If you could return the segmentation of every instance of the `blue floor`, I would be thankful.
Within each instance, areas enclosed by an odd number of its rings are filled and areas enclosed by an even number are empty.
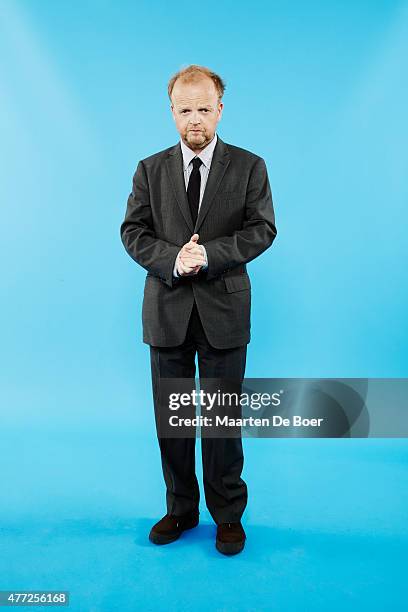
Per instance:
[[[249,501],[243,520],[248,540],[243,554],[224,558],[214,547],[215,527],[201,499],[201,525],[169,546],[156,547],[148,541],[149,527],[165,513],[163,484],[158,450],[151,429],[142,439],[137,431],[106,430],[54,432],[50,430],[20,432],[3,429],[1,434],[2,454],[2,476],[0,590],[69,590],[71,597],[70,610],[103,612],[144,610],[291,611],[406,610],[408,591],[406,577],[408,549],[408,443],[404,440],[244,440],[245,456],[244,477],[248,485]],[[197,442],[197,470],[201,479],[200,446]],[[143,471],[136,469],[142,456]]]

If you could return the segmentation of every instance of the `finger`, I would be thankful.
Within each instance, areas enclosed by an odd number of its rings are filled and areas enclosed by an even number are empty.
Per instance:
[[[202,267],[195,267],[197,268],[193,268],[190,272],[186,273],[184,273],[180,276],[192,276],[197,274],[201,268]]]
[[[180,253],[180,257],[187,258],[198,258],[202,259],[204,258],[204,254],[202,250],[197,250],[191,251],[187,250]]]
[[[191,241],[188,242],[184,244],[186,245],[183,245],[183,248],[189,248],[187,249],[196,248],[200,248],[200,246],[197,242],[189,240]]]
[[[194,266],[190,266],[185,264],[181,262],[179,262],[179,270],[183,276],[191,272],[194,268]]]
[[[194,252],[202,254],[203,253],[203,249],[202,246],[195,243],[188,243],[182,250],[190,253]]]
[[[201,253],[187,253],[187,252],[180,255],[180,258],[185,260],[190,259],[198,259],[201,261],[205,261],[205,258],[203,254]]]
[[[180,264],[179,269],[179,273],[184,276],[190,276],[198,273],[202,266],[200,265],[195,265],[197,266],[192,265]]]
[[[201,266],[205,264],[205,262],[204,258],[200,257],[201,258],[195,257],[185,257],[181,258],[183,265],[194,266],[201,265]]]

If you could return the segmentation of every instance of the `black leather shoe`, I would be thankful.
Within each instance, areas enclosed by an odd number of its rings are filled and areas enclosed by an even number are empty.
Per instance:
[[[226,555],[233,555],[242,551],[245,544],[246,535],[241,523],[242,522],[234,522],[230,523],[224,523],[217,526],[216,547],[218,551]]]
[[[184,515],[178,516],[167,514],[158,522],[151,529],[149,536],[150,541],[155,544],[168,544],[178,539],[183,531],[196,527],[199,522],[199,512],[192,512]]]

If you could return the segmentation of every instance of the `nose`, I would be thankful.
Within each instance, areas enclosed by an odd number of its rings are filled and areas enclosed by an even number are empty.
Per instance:
[[[199,114],[198,111],[193,111],[190,120],[192,125],[196,125],[200,123],[201,119]]]

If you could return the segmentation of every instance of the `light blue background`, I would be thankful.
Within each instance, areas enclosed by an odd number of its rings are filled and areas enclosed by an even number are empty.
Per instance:
[[[388,0],[345,2],[120,2],[106,1],[68,2],[0,0],[0,66],[1,336],[2,483],[6,489],[0,511],[8,557],[3,554],[0,588],[66,588],[76,596],[72,609],[133,610],[147,597],[146,609],[181,609],[200,609],[203,593],[210,608],[242,610],[355,609],[383,610],[386,602],[398,610],[403,598],[399,563],[407,536],[407,470],[405,441],[246,441],[246,477],[251,497],[246,515],[248,538],[246,554],[227,561],[214,552],[212,525],[202,503],[203,529],[166,549],[152,549],[145,537],[151,525],[164,511],[163,485],[153,423],[148,347],[141,342],[141,299],[145,273],[125,252],[118,234],[137,161],[178,141],[167,98],[167,81],[176,70],[191,63],[206,64],[226,79],[225,110],[217,131],[224,141],[252,150],[266,159],[274,200],[278,235],[273,247],[248,267],[253,286],[252,339],[248,353],[247,377],[407,377],[407,127],[408,3]],[[183,592],[187,570],[191,580],[188,603]],[[143,452],[144,474],[138,467]]]

